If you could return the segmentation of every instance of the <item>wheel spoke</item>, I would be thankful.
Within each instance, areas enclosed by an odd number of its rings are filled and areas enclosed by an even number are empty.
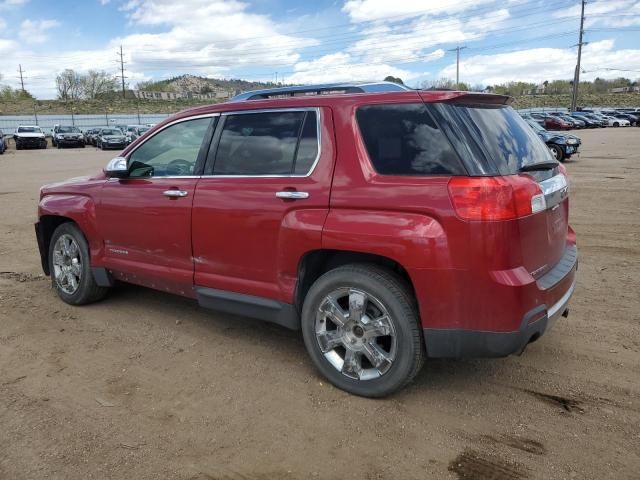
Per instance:
[[[364,323],[364,338],[369,339],[373,339],[382,336],[386,336],[392,333],[391,323],[390,318],[386,315],[382,315],[382,316]]]
[[[384,370],[390,366],[391,361],[387,353],[380,348],[380,346],[373,342],[369,342],[364,345],[364,354],[373,366],[380,371],[380,370]]]
[[[77,277],[80,277],[81,273],[81,264],[77,262],[72,262],[71,267],[70,265],[71,273]]]
[[[72,291],[74,291],[77,289],[78,285],[78,283],[76,277],[70,272],[68,272],[67,275],[67,282],[70,286]]]
[[[54,250],[53,255],[53,261],[54,265],[60,266],[63,265],[63,255],[60,251]]]
[[[74,240],[70,240],[69,247],[69,255],[72,259],[77,258],[79,253],[79,249],[77,244]]]
[[[355,291],[351,291],[349,295],[349,319],[352,321],[360,321],[363,315],[366,301],[366,297],[363,293]]]
[[[318,341],[321,349],[323,353],[330,351],[339,346],[343,344],[339,330],[326,330],[321,332],[317,332],[316,335]]]
[[[344,359],[344,363],[342,369],[342,373],[350,377],[359,379],[362,371],[362,368],[360,363],[360,359],[357,352],[356,352],[348,348],[347,347]]]
[[[330,320],[339,327],[343,327],[347,320],[346,314],[343,310],[338,304],[335,298],[331,296],[327,296],[321,307],[321,311],[328,315]]]

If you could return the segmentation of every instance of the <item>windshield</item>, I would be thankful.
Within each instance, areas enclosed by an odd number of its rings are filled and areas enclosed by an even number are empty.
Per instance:
[[[18,130],[19,133],[41,133],[41,131],[39,127],[19,127]]]
[[[59,127],[58,132],[61,133],[80,133],[80,130],[76,127],[70,127],[67,126],[63,127]]]
[[[103,129],[101,133],[102,135],[106,135],[121,136],[122,134],[120,130],[112,129]]]
[[[501,174],[505,175],[518,173],[522,168],[530,165],[547,162],[553,162],[553,158],[549,150],[543,141],[511,107],[492,105],[457,105],[441,104],[443,108],[451,109],[463,121],[475,142],[484,152],[487,158]]]

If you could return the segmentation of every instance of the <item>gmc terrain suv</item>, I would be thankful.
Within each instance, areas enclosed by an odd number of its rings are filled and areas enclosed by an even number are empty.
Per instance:
[[[174,115],[131,144],[99,174],[42,187],[36,230],[43,268],[61,299],[76,306],[102,299],[116,281],[129,282],[196,299],[204,307],[258,318],[301,331],[309,354],[316,367],[336,386],[354,394],[376,397],[394,392],[415,378],[426,357],[499,357],[522,352],[527,344],[538,339],[566,310],[575,285],[577,258],[575,234],[568,224],[568,188],[566,172],[535,133],[509,105],[510,97],[454,91],[414,91],[391,83],[300,87],[247,92],[223,104],[197,108]]]

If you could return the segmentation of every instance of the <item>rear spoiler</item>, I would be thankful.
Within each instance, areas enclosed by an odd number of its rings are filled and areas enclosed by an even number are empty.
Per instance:
[[[436,102],[440,102],[456,104],[473,105],[511,105],[514,99],[510,96],[487,93],[459,91],[433,90],[424,90],[418,92],[425,103]]]

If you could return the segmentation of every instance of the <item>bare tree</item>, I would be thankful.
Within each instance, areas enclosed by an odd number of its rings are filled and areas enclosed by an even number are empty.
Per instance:
[[[112,92],[116,89],[117,80],[104,71],[89,70],[87,74],[80,76],[81,92],[83,97],[89,99],[94,99],[102,94]]]
[[[56,76],[56,86],[59,98],[63,100],[74,100],[80,98],[81,88],[81,77],[78,73],[71,69],[66,69]]]
[[[436,89],[453,89],[455,86],[455,81],[451,79],[445,78],[441,78],[434,80],[427,80],[423,82],[421,86],[423,89],[427,89],[431,88]]]

